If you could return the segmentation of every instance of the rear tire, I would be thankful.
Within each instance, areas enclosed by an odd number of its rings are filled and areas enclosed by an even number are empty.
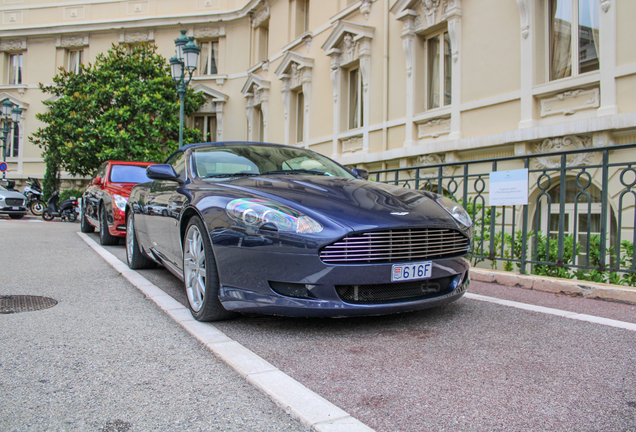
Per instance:
[[[219,299],[219,293],[220,285],[216,263],[207,231],[199,216],[195,216],[189,221],[183,243],[183,259],[184,283],[188,299],[188,305],[194,318],[199,321],[205,322],[222,320],[232,317],[235,313],[225,310]]]
[[[126,255],[129,268],[134,269],[150,269],[154,268],[158,265],[146,256],[146,255],[140,248],[136,238],[135,229],[134,231],[133,213],[131,212],[127,215],[126,222]]]
[[[84,211],[83,204],[80,210],[80,231],[83,233],[90,233],[94,232],[95,228],[86,220],[86,216]]]
[[[119,238],[111,235],[108,230],[107,215],[105,207],[102,204],[100,215],[100,244],[109,246],[110,245],[115,245],[119,244]]]
[[[46,221],[51,221],[55,218],[47,211],[49,210],[44,210],[42,214],[42,218]]]

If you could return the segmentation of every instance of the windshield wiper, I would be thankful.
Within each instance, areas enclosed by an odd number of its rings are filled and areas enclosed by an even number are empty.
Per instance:
[[[212,174],[205,177],[206,178],[225,178],[231,177],[252,176],[256,176],[260,174],[256,173],[238,172],[240,173],[228,173]]]
[[[329,174],[318,171],[303,169],[295,169],[293,170],[278,170],[270,171],[260,174],[263,175],[267,175],[282,174],[286,175],[295,174],[305,174],[320,175],[324,176]]]

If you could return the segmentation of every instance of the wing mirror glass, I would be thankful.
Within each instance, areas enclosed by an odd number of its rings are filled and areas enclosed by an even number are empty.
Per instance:
[[[359,168],[357,168],[352,170],[352,172],[358,177],[363,179],[368,180],[369,174],[368,175],[368,170]]]
[[[148,178],[154,180],[161,180],[174,181],[183,184],[184,182],[177,174],[172,166],[168,164],[158,164],[154,165],[148,166],[146,170]]]

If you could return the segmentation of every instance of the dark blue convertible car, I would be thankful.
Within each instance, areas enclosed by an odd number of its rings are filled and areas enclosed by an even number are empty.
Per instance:
[[[469,285],[469,263],[465,256],[470,252],[473,235],[471,219],[460,205],[441,195],[368,181],[365,170],[350,170],[319,154],[300,148],[273,144],[224,142],[188,145],[171,155],[165,163],[149,166],[146,173],[152,182],[137,185],[132,189],[126,210],[127,229],[126,246],[128,264],[132,269],[146,268],[160,263],[184,281],[191,312],[198,321],[224,320],[236,311],[307,317],[336,317],[383,314],[416,310],[446,304],[461,297]]]

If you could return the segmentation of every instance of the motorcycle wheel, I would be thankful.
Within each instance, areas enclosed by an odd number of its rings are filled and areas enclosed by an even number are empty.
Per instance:
[[[49,210],[44,210],[42,214],[42,218],[46,221],[52,221],[54,218],[54,216],[50,215],[48,211]]]
[[[31,213],[36,216],[41,216],[44,210],[44,204],[40,201],[35,201],[31,203],[29,208],[30,208]]]
[[[68,221],[71,222],[75,222],[77,219],[77,213],[74,212],[76,211],[71,211],[68,215]]]

